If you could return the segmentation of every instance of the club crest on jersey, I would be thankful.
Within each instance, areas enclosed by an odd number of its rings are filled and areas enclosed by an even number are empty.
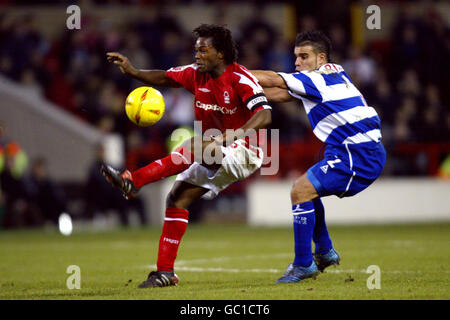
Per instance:
[[[230,102],[230,97],[228,91],[225,91],[224,94],[224,102],[227,104],[231,103]]]
[[[325,166],[321,166],[320,168],[324,173],[325,174],[326,174],[329,166],[327,165],[323,165]]]

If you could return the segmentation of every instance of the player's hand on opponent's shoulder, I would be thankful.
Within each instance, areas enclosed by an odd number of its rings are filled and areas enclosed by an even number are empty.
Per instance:
[[[120,68],[121,72],[125,74],[134,75],[137,71],[131,63],[128,58],[116,52],[108,52],[107,55],[106,53],[108,62],[114,63],[116,65]]]

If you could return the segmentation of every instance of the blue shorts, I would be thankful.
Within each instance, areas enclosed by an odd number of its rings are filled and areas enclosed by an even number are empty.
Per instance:
[[[384,147],[381,143],[364,143],[360,144],[332,145],[327,145],[324,155],[324,159],[308,169],[307,174],[308,179],[314,186],[320,197],[331,195],[335,195],[342,198],[352,196],[362,191],[375,181],[381,173],[384,167],[386,160],[386,153]]]

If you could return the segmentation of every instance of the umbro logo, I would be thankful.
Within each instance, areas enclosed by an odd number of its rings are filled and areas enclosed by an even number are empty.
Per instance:
[[[212,91],[206,88],[200,88],[197,90],[204,92],[210,92]]]
[[[325,166],[321,166],[320,168],[324,173],[325,175],[327,173],[328,169],[329,166],[327,165],[323,165]]]

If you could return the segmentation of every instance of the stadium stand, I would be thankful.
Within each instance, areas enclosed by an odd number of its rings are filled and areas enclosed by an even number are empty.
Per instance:
[[[193,119],[191,99],[177,90],[163,91],[167,104],[167,113],[161,122],[154,127],[139,129],[126,119],[123,110],[123,103],[128,92],[141,84],[123,76],[118,69],[106,62],[105,52],[118,51],[129,57],[136,67],[165,69],[177,65],[189,64],[192,60],[191,33],[180,20],[175,10],[145,10],[156,2],[124,0],[109,1],[103,0],[87,1],[99,10],[108,6],[139,5],[143,8],[142,19],[128,19],[124,16],[121,24],[110,24],[93,15],[84,15],[81,30],[71,31],[62,26],[56,36],[49,36],[44,26],[36,22],[41,14],[54,5],[69,5],[71,1],[41,0],[32,3],[43,5],[30,13],[13,14],[13,8],[23,9],[30,2],[0,0],[0,74],[16,82],[36,95],[44,98],[99,130],[120,134],[124,138],[127,157],[125,165],[132,169],[160,157],[167,152],[167,138],[174,129],[189,122],[181,119]],[[412,10],[408,2],[398,6],[391,4],[391,11],[394,15],[389,30],[383,36],[359,46],[352,40],[352,29],[348,9],[344,8],[332,13],[313,4],[295,7],[294,33],[313,28],[321,28],[330,36],[334,47],[332,58],[336,63],[342,64],[364,95],[369,104],[375,107],[382,118],[383,137],[388,154],[388,161],[383,176],[435,176],[450,150],[450,118],[448,82],[450,29],[437,2],[422,4],[423,10]],[[233,28],[239,49],[239,62],[251,69],[270,69],[289,71],[293,70],[292,32],[287,32],[262,15],[263,6],[251,18]],[[314,138],[304,114],[295,103],[273,105],[273,128],[280,128],[280,149],[283,155],[279,173],[270,179],[280,179],[303,172],[316,161],[321,144]],[[187,1],[201,7],[213,9],[215,22],[225,22],[230,6],[210,1]],[[238,193],[244,186],[238,183],[229,188],[226,193]],[[247,6],[259,5],[252,1],[247,1]],[[170,1],[176,7],[177,1]]]

